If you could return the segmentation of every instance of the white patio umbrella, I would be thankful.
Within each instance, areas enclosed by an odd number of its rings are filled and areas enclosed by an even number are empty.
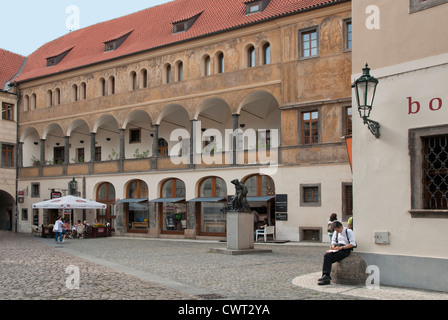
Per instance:
[[[58,198],[45,201],[33,204],[32,207],[34,209],[91,209],[106,209],[107,205],[102,203],[77,197],[71,196],[67,196]],[[69,219],[72,220],[72,215]]]
[[[45,209],[106,209],[108,205],[94,201],[76,197],[72,196],[66,196],[64,197],[58,198],[45,201],[33,204],[31,208],[38,209],[40,208]]]

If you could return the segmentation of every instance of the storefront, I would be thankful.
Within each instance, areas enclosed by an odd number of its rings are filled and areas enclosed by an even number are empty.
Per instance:
[[[183,235],[184,231],[187,227],[187,203],[185,197],[185,190],[186,192],[185,183],[181,180],[173,178],[164,181],[161,186],[161,198],[150,201],[158,205],[161,234],[176,234]]]
[[[223,179],[216,177],[210,177],[202,180],[199,185],[198,192],[199,197],[189,201],[196,203],[197,221],[198,235],[211,236],[226,236],[226,224],[227,202],[227,189],[225,181]]]
[[[97,222],[105,224],[108,222],[110,223],[112,230],[115,230],[116,217],[115,208],[114,203],[115,205],[116,195],[115,189],[112,184],[105,182],[98,187],[96,197],[96,201],[103,203],[107,205],[107,209],[102,209],[97,211]]]
[[[134,233],[148,233],[149,227],[149,217],[148,188],[147,184],[143,181],[139,180],[134,180],[129,182],[126,189],[126,199],[121,200],[116,203],[124,203],[125,221],[127,228],[127,232]]]

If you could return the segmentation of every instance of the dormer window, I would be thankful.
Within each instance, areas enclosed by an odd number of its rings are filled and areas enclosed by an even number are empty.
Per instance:
[[[173,30],[174,34],[184,32],[189,30],[193,25],[202,13],[201,11],[198,15],[197,13],[196,15],[189,18],[180,20],[173,22]]]
[[[269,5],[270,1],[271,0],[250,0],[245,2],[246,6],[246,15],[248,15],[258,13],[264,11],[265,8]]]
[[[61,62],[64,58],[72,49],[72,48],[69,49],[61,53],[54,56],[50,57],[46,59],[47,61],[47,67],[55,66],[56,65]]]
[[[116,50],[120,47],[132,32],[133,30],[129,32],[128,32],[117,37],[113,37],[115,38],[104,42],[105,46],[105,52],[108,52]]]

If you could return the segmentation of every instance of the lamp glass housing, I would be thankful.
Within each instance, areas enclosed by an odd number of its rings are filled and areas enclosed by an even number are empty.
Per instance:
[[[360,78],[355,81],[355,86],[358,105],[358,110],[361,117],[365,119],[369,117],[371,112],[378,82],[378,80],[370,75],[370,69],[367,64],[363,70],[363,74]]]

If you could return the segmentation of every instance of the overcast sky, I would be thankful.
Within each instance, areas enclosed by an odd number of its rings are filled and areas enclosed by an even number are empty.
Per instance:
[[[44,0],[40,1],[32,0],[21,0],[23,1],[8,2],[8,5],[3,4],[0,12],[0,19],[2,22],[2,33],[0,36],[0,48],[7,50],[26,56],[32,53],[44,44],[68,33],[70,29],[77,25],[81,28],[125,15],[151,7],[172,1],[173,0],[56,0]],[[79,20],[74,18],[79,16]]]

